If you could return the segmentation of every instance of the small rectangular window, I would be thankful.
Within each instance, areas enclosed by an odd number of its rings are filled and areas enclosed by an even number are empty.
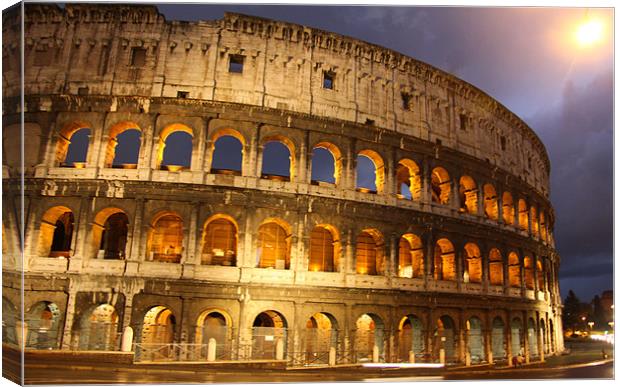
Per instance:
[[[468,117],[464,114],[460,114],[460,129],[464,131],[467,130],[468,126]]]
[[[323,71],[323,88],[328,89],[334,89],[335,73],[327,71]]]
[[[184,99],[189,98],[189,92],[185,91],[177,91],[177,98],[182,98]]]
[[[506,149],[506,138],[503,136],[502,135],[500,139],[501,145],[502,152],[503,151],[507,150]]]
[[[368,118],[365,120],[365,124],[370,126],[374,126],[375,124],[375,120],[369,119]]]
[[[89,88],[87,87],[79,87],[78,90],[78,95],[88,95]]]
[[[134,67],[141,67],[145,65],[146,61],[146,49],[138,47],[135,47],[131,49],[131,60],[130,65]]]
[[[232,73],[242,73],[243,71],[244,60],[244,56],[238,55],[229,55],[229,72]]]
[[[408,93],[402,92],[401,91],[402,105],[403,109],[405,110],[409,110],[411,109],[411,105],[412,95]]]

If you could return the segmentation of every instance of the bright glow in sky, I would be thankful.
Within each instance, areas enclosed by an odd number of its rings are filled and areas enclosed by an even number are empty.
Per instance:
[[[594,20],[589,20],[578,27],[576,35],[578,43],[583,46],[588,46],[600,41],[603,35],[603,25],[600,21]]]

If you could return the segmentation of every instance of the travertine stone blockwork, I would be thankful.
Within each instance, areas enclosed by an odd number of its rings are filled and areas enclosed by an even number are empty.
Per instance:
[[[543,144],[526,124],[482,91],[440,70],[390,50],[336,34],[302,26],[230,13],[220,20],[191,23],[165,20],[155,7],[68,4],[62,9],[54,5],[26,4],[25,33],[25,152],[23,169],[18,156],[20,117],[16,27],[10,13],[4,15],[3,204],[3,307],[10,311],[4,325],[11,327],[23,306],[30,333],[25,339],[28,347],[103,350],[119,350],[121,332],[129,325],[134,329],[138,361],[174,355],[149,352],[149,345],[170,343],[206,345],[211,337],[223,345],[216,356],[229,359],[274,358],[283,344],[286,358],[294,364],[324,363],[334,347],[338,363],[371,361],[375,345],[381,361],[409,361],[410,351],[421,360],[438,361],[441,348],[449,362],[477,362],[510,358],[523,347],[529,359],[563,350],[558,283],[559,257],[554,249],[553,230],[555,215],[549,201],[549,161]],[[169,136],[181,132],[191,136],[191,162],[185,166],[165,165],[163,158]],[[263,157],[271,142],[280,142],[290,153],[288,177],[263,174]],[[227,136],[239,142],[241,162],[239,169],[221,170],[214,167],[218,141]],[[20,248],[17,227],[21,172],[25,179],[25,237],[24,241],[25,305],[19,303]],[[140,133],[136,164],[113,165],[120,136],[130,129]],[[334,181],[311,181],[314,151],[321,148],[334,158]],[[73,164],[65,162],[73,134],[89,128],[87,159]],[[375,190],[357,187],[358,161],[367,156],[375,167]],[[206,360],[196,351],[179,360]]]

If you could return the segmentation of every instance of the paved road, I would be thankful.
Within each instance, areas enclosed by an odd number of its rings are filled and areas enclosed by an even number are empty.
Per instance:
[[[613,363],[590,366],[559,369],[512,369],[489,371],[455,371],[447,372],[442,376],[425,374],[418,370],[382,370],[340,369],[297,371],[255,371],[251,372],[227,371],[181,371],[135,370],[101,367],[55,366],[51,368],[42,366],[29,368],[26,375],[26,384],[104,384],[127,383],[230,383],[253,382],[259,383],[288,382],[314,382],[359,381],[377,382],[384,381],[455,380],[508,379],[564,379],[568,378],[609,379],[613,378]]]

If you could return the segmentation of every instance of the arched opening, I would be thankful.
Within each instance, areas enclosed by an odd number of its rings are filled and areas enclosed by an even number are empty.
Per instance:
[[[491,333],[492,343],[491,347],[492,351],[493,359],[498,360],[502,360],[506,358],[506,351],[505,340],[504,336],[505,328],[503,320],[499,317],[494,317],[492,325],[492,331]]]
[[[463,281],[466,283],[470,282],[473,283],[482,283],[482,260],[481,256],[480,251],[477,245],[473,243],[467,243],[464,247],[463,256],[464,260],[463,271]]]
[[[241,134],[235,130],[231,129],[224,129],[217,132],[212,138],[213,143],[211,168],[210,173],[218,174],[241,175],[244,154],[245,140]]]
[[[531,205],[530,211],[530,215],[532,230],[532,235],[536,238],[540,237],[539,236],[539,225],[538,221],[539,221],[536,207],[532,206]]]
[[[21,320],[20,315],[18,318],[18,311],[14,304],[6,298],[2,296],[2,342],[4,343],[19,344],[17,338],[18,338],[17,325],[17,321]]]
[[[466,322],[467,328],[467,337],[468,349],[471,359],[471,363],[479,363],[484,361],[484,343],[482,331],[482,324],[480,319],[476,317],[472,317]]]
[[[173,124],[168,126],[160,133],[157,158],[157,164],[160,169],[166,170],[174,172],[184,169],[188,169],[191,165],[191,161],[193,146],[193,138],[194,134],[192,129],[185,125],[181,124]]]
[[[450,203],[450,198],[451,188],[450,177],[448,173],[443,167],[437,167],[432,170],[431,177],[431,188],[432,202],[446,205]]]
[[[356,320],[355,343],[354,341],[355,355],[355,361],[358,363],[373,362],[373,354],[375,346],[378,354],[379,362],[382,362],[384,358],[384,323],[380,317],[372,313],[370,314],[363,314]]]
[[[549,321],[549,344],[550,350],[553,354],[554,353],[556,352],[555,339],[555,335],[553,325],[553,323],[551,319]]]
[[[545,215],[543,211],[540,211],[539,219],[540,223],[540,231],[541,239],[546,242],[548,241],[547,228],[546,223],[546,219]]]
[[[128,227],[129,223],[127,215],[121,210],[117,208],[106,208],[97,214],[93,223],[93,251],[97,258],[102,259],[125,259],[126,255],[126,249],[128,233]]]
[[[530,357],[534,358],[539,356],[538,343],[538,337],[535,325],[535,322],[531,317],[528,321],[527,335],[528,339],[528,346]]]
[[[542,341],[541,343],[541,347],[543,351],[544,354],[548,354],[550,351],[549,345],[548,344],[548,340],[546,334],[545,320],[541,318],[539,322],[539,330],[540,334],[539,336]]]
[[[502,194],[502,213],[505,224],[512,225],[514,224],[515,209],[514,206],[513,198],[510,192],[507,191]]]
[[[104,163],[106,168],[113,168],[136,169],[137,167],[141,142],[141,131],[138,125],[133,122],[121,122],[110,128]]]
[[[520,230],[524,231],[528,231],[529,227],[528,222],[528,213],[527,206],[524,200],[523,199],[519,199],[518,203],[519,225]]]
[[[37,349],[58,349],[61,325],[61,311],[55,303],[47,301],[41,301],[33,305],[25,315],[25,321],[27,328],[27,338],[25,347]]]
[[[139,341],[143,346],[147,346],[151,345],[156,346],[173,343],[176,323],[175,316],[171,310],[164,306],[156,306],[149,309],[146,313],[144,317]]]
[[[421,201],[421,183],[420,170],[417,164],[413,161],[409,159],[403,159],[397,164],[396,173],[397,193],[400,197],[416,201]]]
[[[400,238],[399,245],[399,257],[398,276],[405,278],[424,278],[424,255],[422,241],[418,236],[411,233],[407,233]]]
[[[201,356],[203,359],[207,357],[207,347],[211,339],[215,340],[216,350],[216,360],[230,360],[230,353],[232,337],[232,333],[230,327],[230,319],[222,312],[214,310],[206,310],[201,313],[198,318],[196,324],[195,343],[202,345]]]
[[[497,193],[494,186],[490,184],[486,184],[483,186],[484,198],[484,208],[486,217],[492,220],[498,220],[498,200]]]
[[[456,271],[454,247],[448,239],[442,238],[436,242],[434,250],[434,279],[437,280],[456,281]]]
[[[340,254],[340,244],[337,231],[332,226],[326,225],[317,225],[312,229],[310,236],[310,253],[308,269],[310,271],[315,271],[332,272],[337,271],[337,258]]]
[[[439,318],[436,322],[436,329],[433,342],[434,354],[435,359],[439,359],[439,351],[444,348],[446,363],[456,363],[457,343],[455,339],[455,324],[451,317],[444,315]]]
[[[236,222],[229,216],[222,214],[218,214],[209,218],[205,223],[202,237],[201,264],[206,265],[231,266],[236,266],[236,263],[238,230]]]
[[[523,340],[522,335],[522,324],[520,318],[514,318],[511,323],[511,348],[512,356],[516,356],[519,355],[524,356]]]
[[[329,354],[330,348],[338,349],[338,327],[336,319],[330,314],[326,313],[314,313],[306,323],[303,348],[305,348],[305,364],[328,364],[329,360]]]
[[[272,310],[259,313],[253,322],[252,335],[252,359],[276,359],[278,342],[282,342],[284,353],[284,358],[286,358],[287,336],[287,323],[284,317],[280,313]]]
[[[74,217],[72,212],[69,208],[62,206],[56,206],[49,209],[43,214],[40,229],[38,249],[38,255],[44,257],[68,257],[72,254],[71,250],[74,224]]]
[[[371,229],[363,230],[357,237],[356,244],[356,270],[357,274],[374,275],[383,275],[384,248],[384,243],[382,235],[377,230]]]
[[[544,272],[542,263],[540,259],[536,259],[536,281],[538,285],[538,290],[543,292],[546,291],[545,282],[545,274]]]
[[[120,336],[118,330],[118,323],[119,317],[114,307],[109,304],[102,304],[97,306],[90,308],[83,314],[79,324],[80,331],[78,332],[79,342],[78,346],[79,350],[88,350],[115,351],[119,350],[119,343]]]
[[[326,142],[322,142],[315,145],[312,155],[311,174],[311,182],[314,184],[318,184],[318,182],[322,182],[334,184],[339,184],[342,171],[342,158],[340,150],[333,144]]]
[[[461,212],[465,212],[474,215],[476,215],[478,211],[478,191],[476,182],[469,176],[462,176],[459,181],[459,188],[460,210]]]
[[[511,287],[521,288],[521,267],[519,258],[517,254],[513,252],[510,252],[508,258],[508,262],[509,268],[508,266],[509,282]]]
[[[147,243],[147,249],[149,260],[158,262],[175,263],[180,263],[183,250],[183,220],[175,213],[163,212],[154,217],[150,227]]]
[[[385,169],[383,160],[377,152],[370,150],[362,150],[357,154],[356,183],[356,187],[359,191],[369,193],[382,193],[384,188],[385,178]]]
[[[500,251],[496,248],[492,248],[489,253],[489,269],[490,283],[491,285],[500,286],[504,284],[503,261]]]
[[[412,352],[415,357],[418,358],[422,357],[424,352],[424,338],[423,325],[421,319],[414,315],[407,315],[401,319],[399,324],[398,339],[398,350],[399,362],[410,362],[410,353]]]
[[[278,136],[265,139],[262,155],[262,164],[261,177],[263,178],[281,181],[293,181],[295,173],[294,159],[295,151],[294,145],[288,138]]]
[[[272,219],[264,222],[258,229],[257,254],[257,267],[262,268],[289,269],[290,265],[290,259],[291,239],[290,226],[281,220],[276,219]]]
[[[534,284],[534,265],[533,260],[529,256],[525,256],[524,259],[524,273],[525,285],[527,289],[533,290],[535,285]]]
[[[91,130],[88,128],[81,128],[72,133],[71,137],[67,140],[68,144],[64,161],[61,166],[65,167],[82,168],[86,166]]]

